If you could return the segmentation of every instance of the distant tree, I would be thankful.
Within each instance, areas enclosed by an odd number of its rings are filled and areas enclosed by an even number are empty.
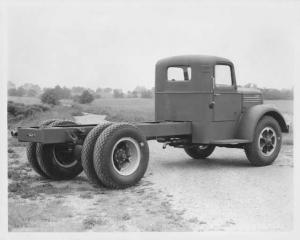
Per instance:
[[[112,93],[112,89],[110,88],[104,88],[103,92],[104,91],[106,93]]]
[[[244,85],[244,87],[249,88],[256,88],[257,89],[258,88],[256,84],[252,83],[248,83]]]
[[[8,89],[16,88],[16,86],[12,81],[8,81],[7,86]]]
[[[21,97],[25,95],[26,94],[26,90],[22,87],[19,87],[16,89],[17,93],[16,91],[16,96],[20,96]]]
[[[138,92],[134,90],[133,92],[132,90],[132,97],[134,98],[138,98]]]
[[[72,95],[78,95],[82,94],[83,91],[87,89],[86,88],[79,86],[74,86],[76,87],[72,87],[71,91]]]
[[[73,95],[72,98],[73,101],[75,102],[79,102],[80,95]]]
[[[71,90],[66,87],[63,87],[63,88],[58,85],[54,87],[54,91],[55,91],[59,99],[67,99],[71,98]]]
[[[100,88],[97,88],[96,91],[96,93],[100,94],[104,92],[104,89]]]
[[[8,96],[17,96],[18,94],[17,89],[15,88],[9,88],[8,91]]]
[[[144,90],[141,92],[141,98],[152,98],[153,97],[153,93],[152,90],[146,90],[148,89]]]
[[[289,100],[293,99],[293,89],[280,89],[282,90],[275,89],[269,89],[263,88],[265,89],[260,89],[262,92],[265,99],[273,100],[278,99],[282,99]]]
[[[147,90],[145,87],[141,86],[138,86],[132,91],[136,92],[137,96],[137,97],[141,97],[142,93],[143,92]]]
[[[59,104],[59,100],[57,94],[57,92],[52,88],[47,88],[49,89],[45,89],[43,94],[41,96],[41,101],[44,103],[52,105],[57,105]]]
[[[275,100],[280,99],[285,100],[289,100],[293,99],[293,89],[281,89],[263,88],[259,88],[256,84],[250,83],[247,84],[243,86],[249,88],[255,88],[259,89],[262,93],[264,97],[264,99],[271,100]]]
[[[81,95],[80,95],[78,100],[79,102],[79,103],[83,104],[90,103],[94,100],[94,96],[87,90],[83,91]]]
[[[137,86],[134,90],[133,92],[135,92],[136,97],[147,98],[152,98],[154,95],[154,88],[150,89],[148,89],[145,87],[141,86]]]
[[[138,96],[137,97],[137,92],[135,91],[128,91],[127,93],[127,97],[130,98],[137,98]]]
[[[98,99],[102,97],[101,94],[100,94],[96,92],[97,93],[92,94],[96,100],[97,99]]]
[[[31,89],[28,90],[26,95],[29,97],[35,97],[39,94],[35,91],[37,90]]]
[[[132,92],[131,91],[127,91],[126,96],[128,98],[133,98]]]
[[[114,89],[113,92],[113,97],[116,98],[123,98],[124,96],[124,94],[122,90],[120,89]]]
[[[30,90],[35,90],[33,91],[37,93],[35,94],[38,95],[42,93],[40,86],[36,84],[28,83],[26,83],[22,85],[23,86],[20,86],[24,88],[26,92],[26,96],[28,96],[34,92],[32,91]]]

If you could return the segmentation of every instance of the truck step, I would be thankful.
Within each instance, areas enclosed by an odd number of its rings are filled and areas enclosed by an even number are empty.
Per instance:
[[[248,143],[252,142],[250,140],[242,139],[226,139],[224,140],[216,140],[211,142],[211,144],[212,144],[229,145],[227,144],[231,145],[240,144]]]

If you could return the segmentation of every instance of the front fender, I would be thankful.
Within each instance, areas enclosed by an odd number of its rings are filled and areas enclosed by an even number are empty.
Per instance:
[[[274,118],[279,124],[282,131],[283,132],[288,133],[289,129],[284,118],[278,109],[270,105],[264,104],[260,105],[256,105],[251,107],[244,113],[243,113],[241,117],[238,125],[236,134],[236,138],[240,139],[244,139],[252,141],[254,136],[255,129],[260,119],[265,116],[270,116]]]

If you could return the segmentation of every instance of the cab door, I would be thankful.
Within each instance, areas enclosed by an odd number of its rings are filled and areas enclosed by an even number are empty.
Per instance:
[[[214,74],[213,100],[214,104],[213,113],[213,121],[217,122],[224,121],[236,121],[241,111],[241,95],[237,92],[237,88],[235,80],[234,70],[233,66],[227,63],[222,64],[216,64],[214,68]]]

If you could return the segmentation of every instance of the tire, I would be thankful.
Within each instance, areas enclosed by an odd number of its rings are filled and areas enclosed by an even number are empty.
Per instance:
[[[94,167],[93,158],[94,147],[97,140],[100,135],[103,131],[105,129],[112,124],[110,123],[102,123],[93,128],[88,134],[85,139],[82,147],[81,158],[82,166],[85,173],[88,179],[92,184],[101,185],[103,185],[102,184],[97,175]]]
[[[252,165],[257,166],[264,166],[269,165],[273,163],[277,157],[280,151],[282,142],[282,135],[280,127],[278,123],[274,118],[269,116],[264,116],[258,123],[256,127],[254,135],[253,142],[245,146],[245,152],[248,159]]]
[[[79,150],[76,145],[72,144],[42,144],[38,143],[36,147],[36,154],[38,162],[41,168],[51,179],[58,180],[66,180],[71,179],[75,177],[81,173],[83,169],[81,165],[80,155],[75,153]],[[63,121],[57,121],[47,126],[50,127],[54,127],[67,125],[71,125],[75,124],[74,122],[62,120]]]
[[[45,178],[49,178],[49,177],[41,168],[38,162],[36,155],[36,147],[37,143],[33,142],[29,142],[26,148],[26,153],[28,161],[31,166],[33,170],[41,176]],[[50,119],[52,120],[47,120],[43,122],[39,125],[39,128],[43,128],[56,121],[58,120],[54,119]]]
[[[213,145],[201,145],[197,146],[189,146],[184,148],[185,152],[191,157],[195,159],[202,159],[206,158],[211,155],[215,148],[215,146]]]
[[[93,159],[96,173],[103,185],[108,188],[120,189],[132,186],[138,182],[144,175],[148,166],[149,156],[149,148],[145,137],[139,129],[128,123],[115,123],[108,127],[101,133],[96,142],[94,149]]]

